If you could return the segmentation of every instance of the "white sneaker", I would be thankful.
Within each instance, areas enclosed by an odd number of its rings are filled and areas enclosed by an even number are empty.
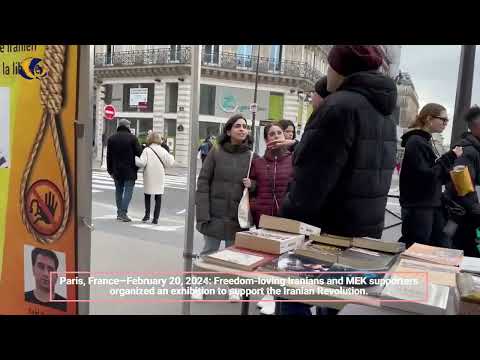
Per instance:
[[[203,300],[204,298],[202,290],[198,288],[196,288],[192,290],[191,295],[191,299],[194,300]]]
[[[271,304],[274,299],[274,297],[270,295],[266,295],[257,303],[257,307],[262,308],[267,305]]]
[[[276,303],[274,302],[267,302],[263,307],[260,312],[265,315],[274,315],[275,313],[275,307]]]
[[[228,299],[232,302],[238,302],[242,299],[241,298],[240,294],[239,289],[229,289]]]

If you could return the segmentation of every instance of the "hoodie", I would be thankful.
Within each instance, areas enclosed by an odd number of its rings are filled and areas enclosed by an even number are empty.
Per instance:
[[[347,77],[337,91],[328,96],[307,125],[301,140],[295,149],[294,164],[294,177],[281,212],[282,216],[305,222],[322,228],[322,231],[336,235],[354,237],[366,236],[380,238],[383,230],[386,204],[396,157],[396,128],[391,116],[397,100],[397,90],[393,80],[376,71],[354,73]]]
[[[403,207],[437,207],[441,206],[441,202],[442,184],[445,184],[449,178],[449,172],[453,166],[456,156],[452,151],[446,152],[443,156],[439,157],[435,154],[432,143],[432,135],[424,130],[418,129],[413,129],[402,136],[401,146],[405,148],[405,151],[400,174],[400,205]]]

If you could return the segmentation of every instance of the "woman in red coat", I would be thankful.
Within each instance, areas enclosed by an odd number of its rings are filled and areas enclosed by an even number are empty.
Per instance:
[[[249,190],[252,198],[251,205],[251,211],[256,226],[258,227],[261,214],[273,216],[277,216],[287,191],[289,182],[291,181],[293,176],[292,155],[285,147],[276,149],[269,149],[268,144],[273,141],[278,140],[285,140],[284,131],[278,124],[269,124],[264,129],[264,138],[267,144],[267,149],[264,156],[253,160],[249,178],[244,179],[244,184]]]

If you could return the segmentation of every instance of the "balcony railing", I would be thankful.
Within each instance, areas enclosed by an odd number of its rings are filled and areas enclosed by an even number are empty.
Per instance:
[[[160,65],[177,64],[190,64],[191,56],[191,49],[187,47],[185,48],[179,48],[175,50],[167,49],[155,49],[139,51],[115,52],[111,54],[103,53],[99,53],[95,55],[95,67],[124,66]]]
[[[118,52],[112,54],[100,53],[95,55],[95,67],[99,68],[103,68],[111,66],[133,66],[156,65],[183,64],[190,64],[191,58],[191,49],[187,47],[176,50],[166,49],[156,49],[140,51]],[[295,61],[282,61],[272,58],[260,57],[258,67],[259,73],[291,77],[302,78],[314,81],[318,80],[322,75],[319,71],[310,66],[309,64]],[[202,52],[202,66],[240,71],[255,72],[257,65],[257,57],[253,56],[224,52]]]

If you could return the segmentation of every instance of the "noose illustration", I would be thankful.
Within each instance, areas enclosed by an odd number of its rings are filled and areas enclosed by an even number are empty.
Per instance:
[[[40,99],[43,110],[40,126],[33,145],[27,165],[22,176],[20,200],[22,220],[28,230],[38,242],[51,244],[59,239],[64,232],[68,222],[70,211],[70,182],[68,170],[65,157],[65,147],[63,143],[63,139],[60,135],[59,114],[61,110],[63,101],[63,77],[66,47],[63,45],[46,45],[44,63],[48,74],[40,79]],[[27,200],[28,192],[27,186],[29,185],[33,166],[37,160],[39,150],[47,132],[47,125],[51,129],[55,151],[60,169],[63,189],[63,212],[60,226],[54,234],[47,236],[40,233],[33,227],[28,218],[27,212],[33,210],[28,208]]]

